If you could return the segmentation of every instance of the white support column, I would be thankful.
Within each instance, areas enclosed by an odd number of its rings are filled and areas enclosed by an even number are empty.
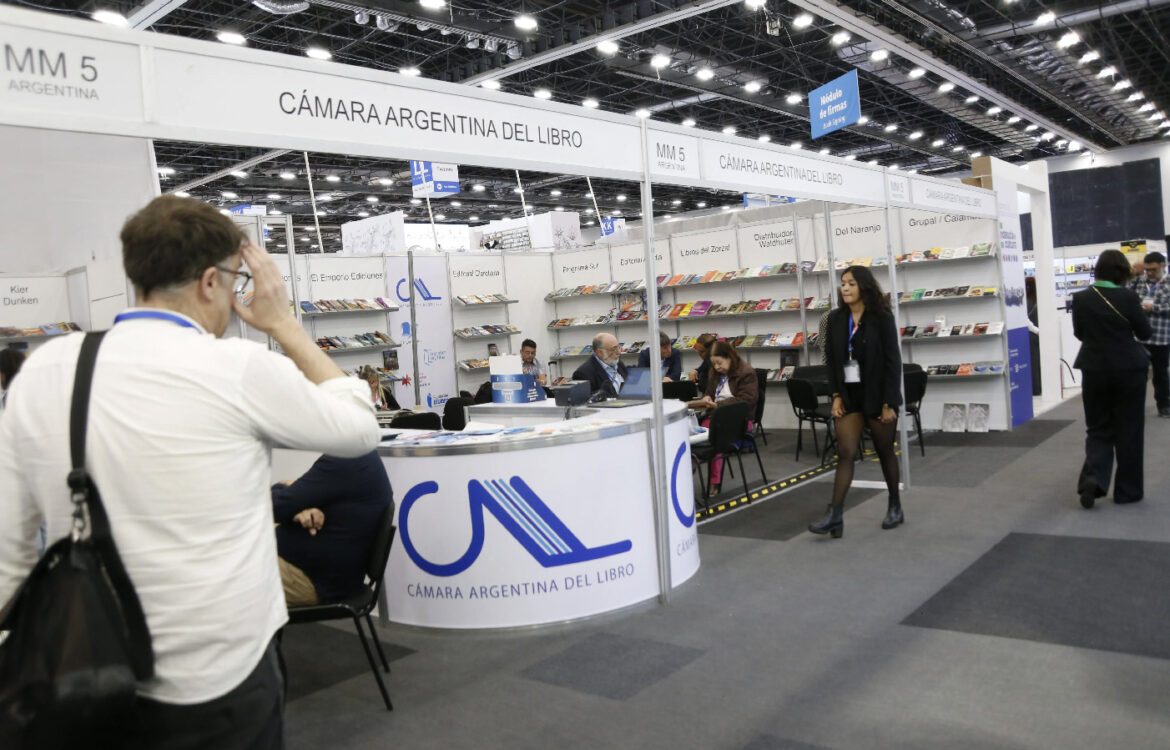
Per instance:
[[[1066,359],[1071,365],[1076,352],[1063,352],[1061,346],[1060,321],[1055,299],[1054,258],[1051,211],[1048,191],[1030,191],[1033,245],[1035,255],[1039,337],[1041,362],[1045,364],[1041,371],[1043,397],[1045,401],[1057,401],[1062,397],[1061,358]],[[1043,184],[1047,188],[1047,164],[1041,160],[1028,165],[1028,171],[1043,178]]]

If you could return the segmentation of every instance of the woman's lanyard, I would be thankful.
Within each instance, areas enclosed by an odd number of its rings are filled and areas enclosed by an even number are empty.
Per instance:
[[[716,397],[727,387],[728,381],[728,375],[723,375],[720,380],[718,386],[716,390]]]
[[[183,317],[173,314],[161,311],[153,310],[141,310],[122,313],[116,316],[114,320],[114,324],[127,320],[142,319],[154,319],[170,321],[184,327],[188,327],[193,329],[198,330],[197,326]]]
[[[855,325],[852,313],[849,314],[849,336],[847,344],[849,357],[850,360],[854,360],[852,342],[853,338],[860,326]]]

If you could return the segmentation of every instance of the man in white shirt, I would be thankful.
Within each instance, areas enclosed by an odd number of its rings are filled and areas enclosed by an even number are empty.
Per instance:
[[[141,306],[120,314],[99,349],[89,410],[87,467],[100,490],[120,554],[141,601],[154,644],[155,677],[139,686],[140,701],[126,727],[135,748],[280,748],[283,743],[283,700],[274,635],[287,621],[273,534],[269,458],[272,445],[319,451],[341,457],[358,457],[376,448],[379,434],[365,382],[348,377],[315,345],[291,314],[284,281],[271,256],[246,242],[231,220],[201,201],[167,196],[155,199],[125,224],[121,235],[125,268]],[[65,480],[69,467],[69,409],[81,334],[48,341],[30,357],[12,388],[0,429],[0,602],[7,602],[35,562],[34,539],[43,520],[51,543],[69,533],[72,507]],[[234,312],[246,323],[275,339],[285,356],[243,338],[221,339]],[[239,299],[252,279],[256,293],[247,307]]]

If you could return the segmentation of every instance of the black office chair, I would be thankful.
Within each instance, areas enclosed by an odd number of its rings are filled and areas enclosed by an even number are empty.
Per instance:
[[[389,674],[390,668],[379,640],[370,614],[378,600],[382,588],[385,571],[396,529],[393,523],[393,507],[388,507],[380,520],[377,533],[372,544],[366,571],[367,583],[363,584],[362,590],[341,602],[288,608],[290,625],[344,619],[352,619],[388,712],[393,709],[390,696],[375,660],[362,625],[363,618],[368,627],[383,668]]]
[[[766,369],[754,368],[757,376],[758,396],[753,420],[754,422],[753,430],[751,434],[753,438],[757,433],[767,446],[767,438],[762,423],[762,418],[764,413],[765,401],[768,379]]]
[[[665,382],[662,384],[664,400],[671,400],[692,401],[698,399],[698,390],[694,382],[687,380],[675,382]]]
[[[443,429],[442,419],[439,415],[432,412],[413,412],[395,417],[390,423],[391,428],[434,430],[439,430]]]
[[[832,387],[829,382],[829,376],[828,367],[824,365],[807,365],[794,368],[791,378],[803,380],[813,383],[816,396],[830,396],[832,393]]]
[[[904,412],[913,417],[917,437],[920,445],[921,455],[925,457],[925,452],[920,413],[921,403],[926,391],[928,375],[920,365],[912,363],[904,363],[903,367],[904,389],[904,397],[905,401]]]
[[[793,378],[787,381],[787,389],[794,413],[798,420],[798,439],[795,460],[798,461],[803,441],[803,424],[808,420],[812,431],[814,450],[823,461],[832,442],[832,425],[831,404],[821,403],[816,392],[816,386],[813,382],[797,378]],[[826,431],[825,446],[823,450],[819,448],[815,426],[819,423],[824,424]]]
[[[737,457],[745,495],[749,492],[740,449],[736,442],[745,437],[745,429],[750,410],[749,404],[741,401],[714,409],[708,425],[708,443],[692,447],[692,469],[698,472],[704,500],[709,500],[708,483],[703,480],[701,465],[721,455],[726,459],[728,455],[733,454]]]
[[[444,406],[444,413],[442,417],[442,428],[446,430],[457,431],[463,430],[467,422],[467,418],[466,407],[470,406],[474,404],[473,398],[457,397],[449,399]]]

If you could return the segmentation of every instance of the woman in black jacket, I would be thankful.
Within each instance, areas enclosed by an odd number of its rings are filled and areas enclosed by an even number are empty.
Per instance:
[[[1110,484],[1115,455],[1117,468],[1114,484],[1114,502],[1120,504],[1140,501],[1143,496],[1144,415],[1149,354],[1137,339],[1146,340],[1152,335],[1151,326],[1143,311],[1137,294],[1123,286],[1131,274],[1130,264],[1119,250],[1105,250],[1096,263],[1094,285],[1072,296],[1072,321],[1074,335],[1083,343],[1073,366],[1082,371],[1082,398],[1086,425],[1085,460],[1077,488],[1081,504],[1086,509],[1093,507],[1095,499],[1105,495]]]
[[[854,464],[863,428],[867,426],[873,438],[889,493],[888,513],[882,523],[882,529],[892,529],[904,522],[899,493],[899,468],[893,445],[901,393],[902,369],[896,323],[879,285],[868,267],[852,266],[842,272],[838,303],[826,327],[825,357],[833,396],[832,409],[838,442],[838,461],[831,503],[823,520],[808,527],[811,532],[839,537],[843,534],[843,503],[853,478]]]

